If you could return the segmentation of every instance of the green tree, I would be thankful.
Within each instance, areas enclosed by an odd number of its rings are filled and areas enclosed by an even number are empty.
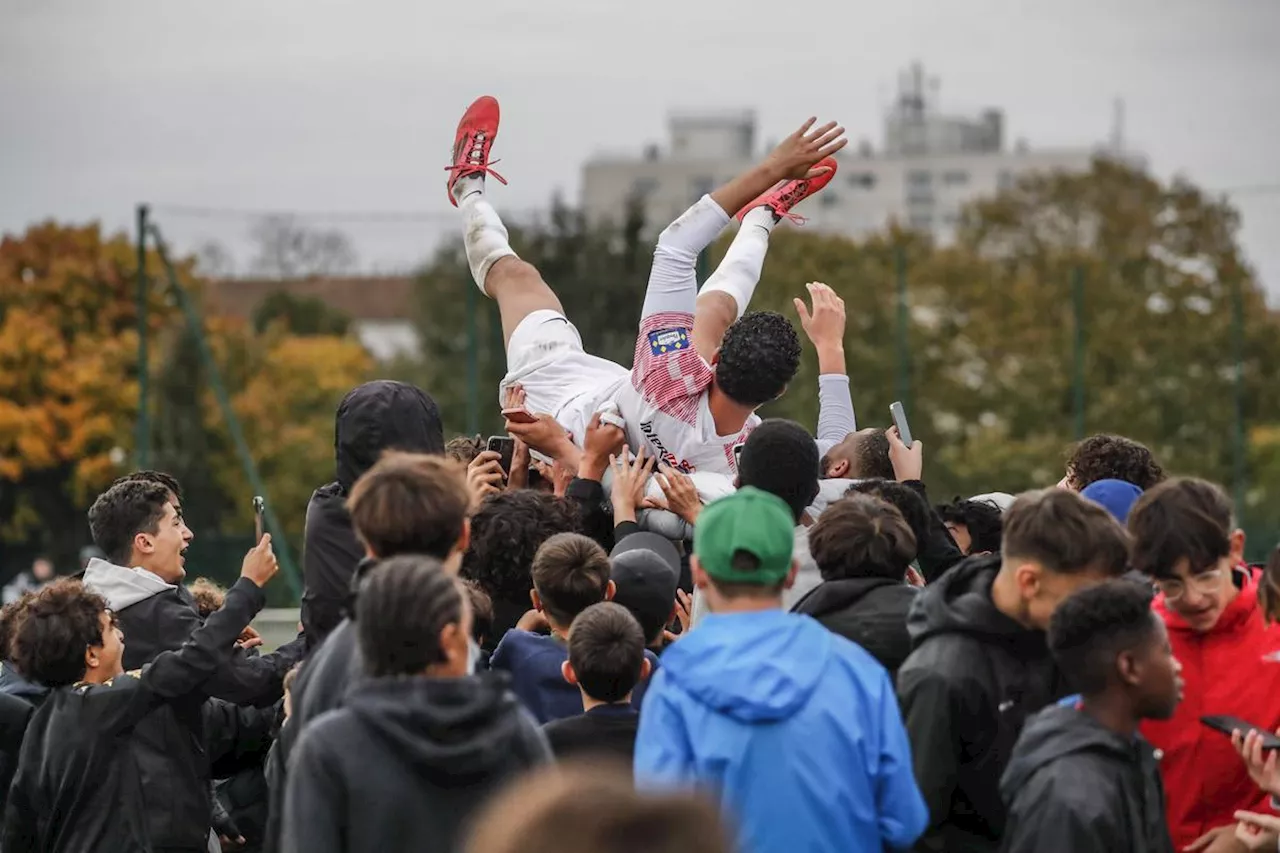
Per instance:
[[[326,335],[343,336],[350,330],[351,318],[343,312],[331,307],[322,300],[312,296],[297,296],[284,290],[277,290],[266,296],[254,307],[252,322],[255,330],[261,334],[274,322],[283,323],[286,329],[296,335]]]

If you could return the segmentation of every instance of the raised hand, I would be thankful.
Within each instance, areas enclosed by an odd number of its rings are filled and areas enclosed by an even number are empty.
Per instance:
[[[844,136],[844,128],[835,122],[829,122],[815,129],[816,117],[811,117],[796,131],[782,141],[766,159],[766,164],[777,176],[778,180],[812,178],[829,170],[825,167],[818,169],[814,168],[818,162],[844,148],[848,141]]]
[[[271,534],[264,534],[259,543],[249,550],[244,559],[242,565],[241,577],[247,578],[260,588],[265,586],[277,572],[279,567],[271,545]]]
[[[842,348],[846,326],[846,314],[844,302],[829,285],[818,282],[805,284],[812,303],[811,311],[805,304],[803,299],[795,298],[794,303],[804,331],[809,339],[820,352],[825,347],[838,346]]]
[[[657,460],[653,457],[646,460],[643,444],[633,459],[627,460],[627,449],[624,445],[621,455],[609,457],[613,472],[611,502],[613,506],[615,523],[636,520],[636,509],[643,499],[645,486]]]
[[[691,525],[695,524],[703,508],[703,504],[692,479],[688,476],[664,464],[656,477],[664,495],[663,499],[649,498],[644,499],[644,507],[671,511]]]

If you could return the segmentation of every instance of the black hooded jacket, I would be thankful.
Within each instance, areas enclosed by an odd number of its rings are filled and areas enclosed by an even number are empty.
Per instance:
[[[414,386],[395,381],[379,380],[360,385],[347,394],[337,409],[335,428],[336,480],[315,490],[307,507],[303,562],[304,584],[301,615],[309,647],[313,649],[342,621],[348,602],[351,575],[365,552],[357,540],[344,504],[355,481],[388,449],[439,454],[444,452],[443,426],[438,406],[430,396]]]
[[[1008,813],[1001,853],[1038,853],[1050,850],[1065,853],[1172,853],[1174,847],[1165,819],[1164,795],[1154,748],[1138,734],[1129,739],[1108,729],[1076,708],[1055,706],[1046,709],[1028,722],[1000,784]]]
[[[502,673],[447,679],[415,677],[373,679],[354,685],[342,708],[324,715],[301,732],[289,772],[283,833],[285,853],[385,853],[455,849],[466,820],[498,787],[523,771],[550,760],[550,751],[540,730],[510,692]]]
[[[792,612],[810,615],[831,631],[862,646],[882,664],[896,681],[898,669],[911,652],[911,643],[907,628],[908,613],[919,592],[917,588],[905,584],[900,580],[878,577],[853,577],[826,581],[813,589],[792,608]]]
[[[999,555],[972,557],[956,565],[918,595],[907,620],[914,650],[899,670],[897,686],[905,724],[910,738],[917,781],[930,811],[930,825],[915,850],[955,853],[993,853],[998,849],[1005,815],[998,784],[1027,718],[1068,692],[1049,654],[1043,632],[1027,629],[999,611],[992,602],[991,587],[1001,564]]]

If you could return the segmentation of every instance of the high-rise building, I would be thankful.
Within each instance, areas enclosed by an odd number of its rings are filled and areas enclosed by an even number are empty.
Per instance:
[[[1029,172],[1088,170],[1092,156],[1116,146],[1090,148],[1032,149],[1024,143],[1005,145],[1003,112],[990,108],[973,117],[945,115],[937,111],[936,81],[927,81],[919,63],[900,76],[898,96],[885,118],[883,141],[878,151],[868,143],[848,146],[839,156],[840,170],[834,182],[800,210],[817,230],[858,236],[880,229],[893,219],[906,227],[929,232],[944,242],[952,235],[962,204],[1013,185],[1018,176]],[[672,115],[668,122],[670,140],[666,150],[650,145],[640,157],[596,157],[584,165],[581,204],[592,221],[619,220],[631,202],[643,203],[648,225],[654,232],[676,217],[696,198],[741,172],[763,153],[755,144],[756,122],[753,111]]]

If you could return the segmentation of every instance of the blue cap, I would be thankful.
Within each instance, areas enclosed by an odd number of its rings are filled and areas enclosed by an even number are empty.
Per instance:
[[[1104,507],[1122,524],[1127,523],[1127,518],[1134,504],[1143,493],[1142,489],[1131,483],[1116,479],[1105,479],[1094,482],[1081,491],[1082,496]]]

